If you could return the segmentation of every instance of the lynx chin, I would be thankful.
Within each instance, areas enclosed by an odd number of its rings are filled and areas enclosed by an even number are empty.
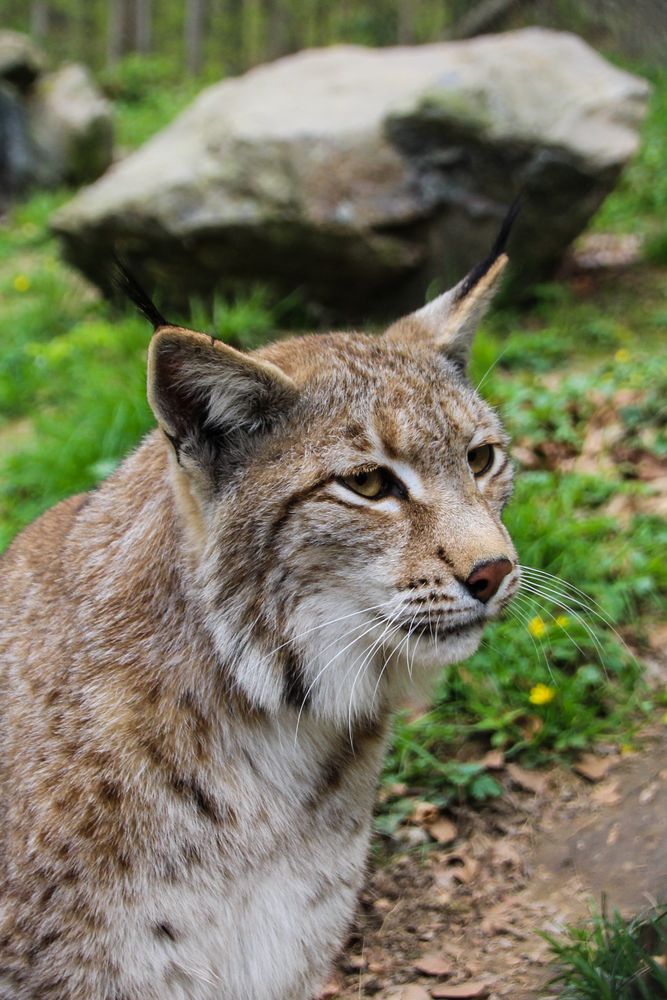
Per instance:
[[[427,692],[438,670],[475,652],[486,622],[502,610],[520,583],[516,553],[500,517],[513,485],[506,438],[495,412],[475,393],[465,374],[472,335],[506,267],[503,235],[489,258],[453,289],[377,336],[343,333],[297,337],[245,354],[205,335],[168,324],[126,273],[127,289],[156,327],[148,357],[148,397],[159,426],[97,491],[69,498],[22,532],[2,560],[0,659],[0,1000],[312,1000],[349,928],[365,867],[374,797],[392,712],[416,689]]]

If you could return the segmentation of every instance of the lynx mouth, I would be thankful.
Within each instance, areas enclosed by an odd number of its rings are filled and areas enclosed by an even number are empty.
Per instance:
[[[442,640],[453,637],[467,635],[476,629],[483,627],[487,620],[485,616],[477,616],[469,620],[448,624],[434,617],[430,621],[424,620],[401,623],[400,627],[401,631],[434,641],[438,639]]]

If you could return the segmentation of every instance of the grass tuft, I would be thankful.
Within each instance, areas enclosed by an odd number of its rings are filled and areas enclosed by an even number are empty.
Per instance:
[[[667,907],[661,907],[626,920],[616,910],[608,915],[604,902],[600,912],[594,912],[590,921],[582,927],[568,927],[562,938],[547,934],[542,935],[548,942],[557,963],[557,971],[548,985],[560,988],[559,1000],[657,1000],[667,997]]]

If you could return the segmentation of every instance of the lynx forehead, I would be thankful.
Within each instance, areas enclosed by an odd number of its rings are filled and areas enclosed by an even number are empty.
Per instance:
[[[99,490],[53,508],[19,537],[4,558],[0,654],[0,998],[10,1000],[311,1000],[348,928],[364,869],[374,796],[391,712],[416,688],[426,689],[438,669],[475,651],[485,622],[500,612],[519,584],[515,551],[500,518],[512,487],[505,435],[496,415],[473,390],[464,372],[472,336],[506,265],[501,240],[489,259],[453,290],[376,337],[345,333],[291,338],[246,355],[199,333],[168,325],[127,275],[130,292],[157,328],[149,349],[148,396],[159,426]]]
[[[481,602],[465,583],[480,565],[510,569],[516,555],[498,517],[512,486],[503,432],[494,413],[476,397],[453,362],[419,346],[357,335],[334,335],[275,345],[260,354],[290,377],[296,394],[255,456],[256,475],[239,480],[217,521],[228,539],[230,524],[236,525],[226,546],[216,529],[209,533],[203,551],[212,603],[223,610],[222,644],[226,643],[233,614],[228,596],[235,580],[234,605],[238,605],[240,588],[260,599],[258,628],[290,638],[291,668],[308,691],[308,704],[319,712],[344,718],[369,712],[383,695],[370,662],[360,671],[350,670],[343,657],[326,670],[321,635],[310,628],[368,605],[371,610],[357,624],[371,629],[349,647],[356,654],[384,629],[384,647],[402,646],[417,662],[436,656],[441,663],[468,655],[476,647],[483,623],[511,589],[509,579],[490,603]],[[259,652],[253,683],[246,684],[247,695],[270,708],[283,698],[280,674]],[[376,496],[355,488],[349,477],[372,474],[384,477]],[[491,462],[475,476],[468,456],[482,447],[490,449]],[[388,683],[404,683],[404,671],[389,671]],[[412,623],[412,640],[405,638]]]

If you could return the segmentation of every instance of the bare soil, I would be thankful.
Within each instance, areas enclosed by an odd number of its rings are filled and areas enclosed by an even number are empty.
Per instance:
[[[507,768],[498,772],[506,793],[479,812],[464,805],[448,814],[458,833],[446,846],[430,842],[389,852],[370,875],[361,901],[355,929],[322,998],[418,1000],[452,997],[487,997],[491,1000],[544,1000],[549,997],[549,948],[538,931],[559,932],[565,924],[584,920],[604,893],[609,905],[628,915],[667,898],[667,727],[659,721],[644,737],[642,752],[623,756],[610,747],[581,760],[585,776],[558,769],[539,773]],[[422,840],[425,832],[416,822],[414,839]]]

